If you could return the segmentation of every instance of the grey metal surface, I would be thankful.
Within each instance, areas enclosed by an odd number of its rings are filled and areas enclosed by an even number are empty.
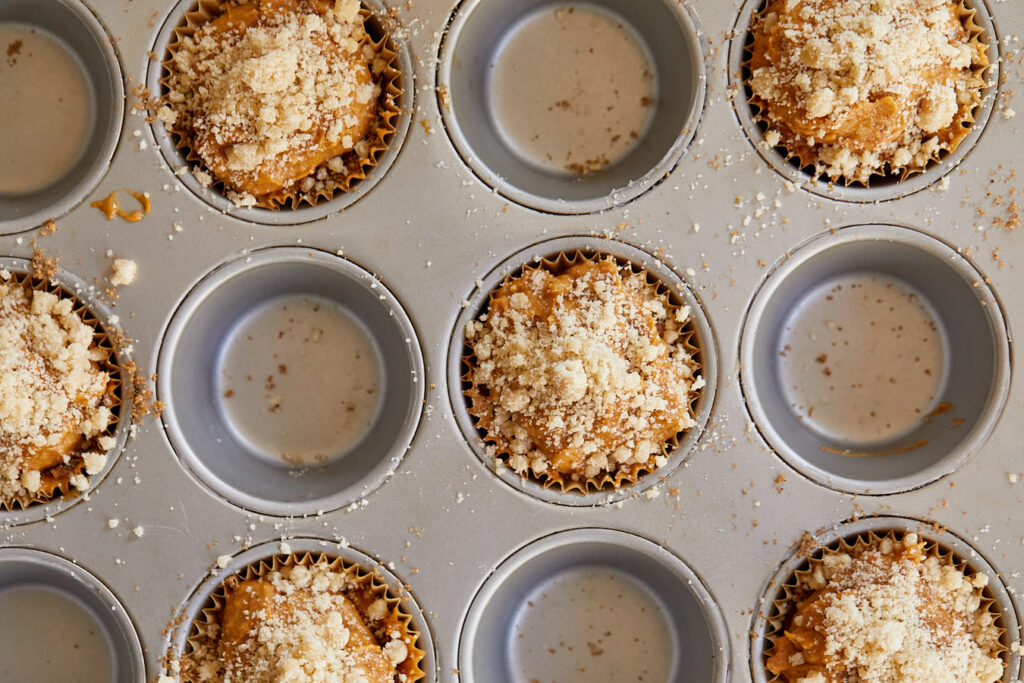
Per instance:
[[[749,418],[739,380],[741,329],[750,304],[772,265],[816,235],[827,243],[842,226],[896,224],[919,230],[954,248],[983,278],[1002,308],[1010,342],[1024,312],[1021,234],[992,221],[1011,221],[1021,156],[1020,127],[1022,62],[1016,34],[1024,28],[1024,3],[995,1],[988,6],[1000,41],[1000,73],[1010,80],[992,92],[992,114],[973,147],[944,181],[902,198],[878,203],[842,201],[789,186],[749,141],[734,107],[729,42],[743,2],[689,0],[681,5],[700,27],[708,94],[692,142],[664,179],[630,202],[601,213],[559,216],[522,207],[479,180],[447,137],[436,87],[442,40],[456,3],[450,0],[390,3],[408,49],[407,88],[415,103],[407,138],[376,186],[343,209],[298,227],[265,225],[220,212],[193,193],[168,165],[151,128],[129,100],[113,162],[88,201],[122,188],[150,192],[154,210],[140,222],[109,221],[85,201],[57,221],[57,233],[0,236],[0,255],[30,257],[31,241],[105,298],[112,254],[137,261],[140,275],[108,304],[133,344],[134,358],[145,373],[155,373],[163,333],[188,292],[213,270],[270,246],[296,246],[338,253],[376,275],[408,314],[423,349],[425,403],[411,446],[390,478],[355,504],[321,515],[281,517],[244,511],[196,480],[177,457],[160,420],[147,420],[90,496],[51,518],[2,529],[3,546],[30,546],[78,561],[110,588],[134,620],[145,652],[148,679],[159,675],[169,621],[216,566],[216,557],[293,536],[342,539],[391,567],[421,606],[436,647],[436,681],[458,681],[458,636],[479,586],[515,550],[560,530],[601,526],[649,538],[685,562],[718,605],[728,630],[730,680],[749,681],[750,618],[767,583],[805,530],[826,529],[854,515],[885,514],[932,520],[966,541],[991,564],[1018,610],[1024,548],[1020,518],[1024,490],[1006,475],[1021,472],[1019,426],[1024,414],[1020,375],[1011,373],[1004,412],[956,469],[928,485],[891,496],[852,496],[812,482],[776,455]],[[454,418],[447,384],[449,343],[456,321],[481,280],[510,255],[548,238],[582,233],[608,236],[656,255],[684,279],[704,307],[718,355],[716,395],[708,426],[685,463],[645,493],[608,506],[558,506],[516,492],[477,459]],[[90,0],[89,5],[110,32],[124,72],[127,93],[148,80],[161,28],[175,8],[160,0]],[[54,214],[62,214],[60,193],[53,192]]]

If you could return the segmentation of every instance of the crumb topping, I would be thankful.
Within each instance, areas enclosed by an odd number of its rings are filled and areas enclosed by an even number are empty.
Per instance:
[[[492,296],[487,314],[467,325],[466,340],[473,353],[471,409],[499,450],[509,454],[508,463],[516,472],[557,473],[589,479],[606,472],[660,466],[667,460],[662,453],[671,437],[695,425],[689,406],[694,394],[704,385],[681,331],[689,318],[688,307],[676,308],[641,275],[622,268],[611,258],[574,265],[558,276],[541,267],[505,282]]]
[[[94,344],[95,329],[84,323],[73,310],[72,301],[49,292],[28,289],[5,271],[0,274],[0,498],[6,500],[33,495],[41,489],[41,470],[67,462],[83,443],[104,432],[112,418],[110,410],[103,402],[110,377],[98,367],[108,354]],[[100,453],[87,453],[83,455],[86,474],[99,473],[107,457]],[[88,479],[80,474],[70,481],[78,489],[88,488]]]
[[[864,183],[887,164],[893,169],[922,168],[942,150],[953,150],[965,134],[983,82],[976,74],[989,63],[983,45],[966,30],[958,1],[936,0],[772,0],[754,27],[749,85],[770,127],[765,139],[772,145],[781,144],[797,154],[810,151],[820,174]]]
[[[388,616],[390,610],[383,599],[376,599],[363,614],[345,594],[358,588],[354,577],[323,564],[308,566],[297,565],[270,572],[263,578],[242,581],[230,588],[225,601],[219,632],[214,632],[215,642],[204,639],[197,644],[195,654],[197,681],[264,683],[390,683],[406,679],[396,668],[409,657],[410,649],[397,631],[376,628],[376,624]],[[381,630],[381,638],[374,634]]]
[[[981,591],[987,584],[987,575],[968,576],[945,558],[924,555],[924,545],[913,532],[898,542],[888,538],[857,553],[828,553],[800,583],[810,596],[800,602],[783,638],[776,643],[776,651],[768,663],[769,669],[795,683],[876,682],[932,683],[936,681],[971,681],[993,683],[1003,677],[999,632],[992,613],[982,604]]]
[[[384,67],[366,40],[358,0],[261,0],[230,6],[224,14],[183,38],[173,57],[166,102],[155,114],[164,124],[193,132],[193,148],[208,169],[237,193],[239,202],[253,202],[254,197],[291,186],[304,179],[311,181],[301,191],[310,191],[315,181],[311,175],[325,161],[332,170],[344,171],[342,155],[364,145],[377,111],[376,103],[382,89],[371,77]]]

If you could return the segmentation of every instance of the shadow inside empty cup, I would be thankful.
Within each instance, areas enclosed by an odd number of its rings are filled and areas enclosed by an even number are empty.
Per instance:
[[[440,68],[442,111],[447,129],[465,159],[486,182],[513,199],[531,207],[561,213],[593,212],[635,197],[670,171],[695,129],[703,101],[704,75],[699,41],[686,13],[663,0],[605,0],[576,3],[527,0],[512,2],[465,2],[459,9],[447,35]]]
[[[269,249],[215,271],[190,294],[172,322],[161,356],[161,397],[169,404],[165,415],[169,436],[186,465],[211,487],[240,506],[272,514],[295,514],[333,509],[354,501],[380,484],[397,463],[411,439],[420,412],[422,363],[411,325],[390,293],[370,274],[342,258],[304,249]]]
[[[119,65],[106,32],[89,10],[74,0],[14,0],[0,5],[0,118],[3,122],[5,152],[0,156],[0,235],[38,226],[50,218],[60,216],[84,198],[102,177],[113,153],[123,116],[124,98]]]
[[[497,683],[532,680],[599,683],[628,680],[718,682],[727,680],[727,643],[722,618],[700,580],[677,558],[659,546],[628,533],[602,529],[584,529],[555,534],[528,545],[507,559],[490,577],[475,598],[464,625],[459,650],[459,668],[462,681]]]
[[[743,387],[750,410],[767,441],[796,469],[825,485],[860,493],[888,493],[921,486],[953,470],[989,433],[1005,397],[1008,369],[1007,336],[998,305],[971,266],[945,245],[913,230],[880,226],[850,228],[815,240],[798,251],[772,274],[754,299],[743,336]]]
[[[0,550],[0,605],[4,618],[0,623],[0,681],[77,681],[83,683],[131,683],[145,679],[141,647],[130,619],[115,597],[94,577],[81,568],[64,559],[41,551],[19,548]]]

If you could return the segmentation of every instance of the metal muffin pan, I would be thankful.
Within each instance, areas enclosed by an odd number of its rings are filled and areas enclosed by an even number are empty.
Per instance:
[[[419,425],[403,419],[410,448],[386,456],[395,471],[378,485],[345,489],[344,507],[285,504],[262,510],[201,480],[174,448],[175,438],[201,439],[203,434],[165,429],[184,407],[175,401],[162,420],[144,420],[100,486],[55,517],[3,528],[0,544],[72,558],[109,588],[134,623],[145,658],[145,681],[158,678],[173,637],[167,629],[223,556],[304,537],[358,548],[393,573],[415,597],[435,649],[433,680],[481,682],[490,674],[461,670],[460,647],[468,627],[499,615],[472,612],[483,587],[541,539],[558,539],[557,547],[585,529],[607,529],[605,562],[665,552],[685,567],[724,622],[723,665],[730,681],[751,681],[751,609],[806,530],[816,533],[856,516],[891,515],[934,522],[970,544],[1005,585],[1009,608],[1018,610],[1024,547],[1017,508],[1023,501],[1017,425],[1024,416],[1024,396],[1013,368],[1012,332],[1024,313],[1024,274],[1018,262],[1024,252],[1013,226],[1019,157],[1019,88],[997,84],[987,103],[993,109],[984,130],[945,181],[885,202],[845,201],[840,193],[790,185],[748,140],[735,109],[729,42],[744,10],[740,3],[664,3],[674,18],[696,31],[707,88],[691,140],[651,185],[622,204],[611,190],[564,214],[549,204],[558,193],[541,187],[513,196],[480,174],[458,142],[454,84],[443,82],[460,55],[448,47],[465,8],[451,0],[387,4],[407,51],[406,94],[415,100],[406,137],[372,190],[317,206],[322,214],[243,215],[194,193],[161,152],[161,139],[128,100],[111,166],[95,189],[62,219],[58,192],[44,214],[59,215],[55,234],[30,233],[0,237],[0,255],[27,259],[34,244],[83,281],[134,340],[133,357],[162,393],[178,372],[198,386],[208,381],[198,363],[164,367],[159,355],[174,346],[169,332],[194,294],[226,267],[257,272],[270,252],[287,247],[357,272],[375,275],[385,309],[405,311],[423,355]],[[707,425],[676,468],[605,503],[571,506],[520,493],[480,460],[463,432],[451,394],[450,351],[455,326],[498,265],[544,241],[582,235],[637,248],[652,267],[681,279],[706,316],[717,372]],[[979,409],[978,429],[956,428],[964,439],[923,478],[876,471],[868,497],[821,483],[754,422],[741,339],[761,292],[778,291],[776,275],[810,253],[839,253],[851,231],[907,229],[921,262],[889,269],[923,294],[945,291],[975,271],[979,282],[969,305],[944,309],[941,301],[929,301],[949,340],[963,336],[972,362],[990,338],[994,394],[959,401]],[[128,93],[149,81],[165,28],[183,8],[155,0],[87,4],[112,36]],[[1024,28],[1024,5],[995,2],[987,7],[999,36],[1000,74],[1013,78],[1023,70],[1015,33]],[[121,188],[150,192],[154,210],[140,222],[109,221],[87,204]],[[280,278],[258,278],[219,309],[229,319],[283,292]],[[111,301],[106,293],[112,255],[137,261],[139,276]],[[621,8],[652,54],[679,32],[674,26],[647,33]],[[563,549],[550,553],[549,580],[578,569]],[[659,584],[637,562],[630,580],[657,596]],[[673,619],[698,614],[675,599],[660,602]],[[211,461],[225,452],[206,441],[200,456]],[[1004,348],[996,314],[986,308],[997,303],[1007,333]],[[0,568],[4,582],[24,583],[24,576]],[[983,382],[973,380],[948,391],[978,391]],[[196,348],[217,346],[214,327]],[[230,283],[211,288],[206,303],[227,291]],[[906,281],[929,273],[946,284]],[[518,614],[519,623],[532,624],[542,612]],[[952,275],[926,264],[943,257]],[[65,0],[76,11],[88,11],[80,0]],[[809,289],[830,276],[804,278]],[[830,265],[842,276],[845,256]]]

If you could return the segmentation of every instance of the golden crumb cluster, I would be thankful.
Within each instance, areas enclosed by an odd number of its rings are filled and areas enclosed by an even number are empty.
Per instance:
[[[105,466],[106,456],[102,453],[83,453],[83,448],[104,432],[113,419],[108,401],[109,375],[99,368],[109,354],[94,343],[95,329],[85,323],[73,309],[72,301],[47,291],[33,290],[6,271],[0,271],[0,500],[7,502],[49,496],[45,488],[54,468],[64,468],[70,484],[81,491],[89,487],[86,474],[95,474]],[[97,445],[104,450],[114,445],[111,437],[99,436]],[[80,460],[77,467],[71,467],[73,460]]]
[[[972,681],[978,683],[994,683],[1003,677],[1001,633],[981,594],[988,581],[984,573],[968,576],[949,559],[927,554],[924,545],[913,532],[898,540],[886,537],[851,552],[828,552],[804,575],[799,577],[798,595],[782,636],[777,637],[766,665],[771,672],[791,683],[901,682],[906,683],[934,683],[938,681]]]
[[[414,637],[393,619],[393,607],[381,596],[367,596],[358,577],[323,563],[308,565],[296,564],[271,571],[262,577],[230,581],[218,627],[207,632],[207,637],[194,641],[187,681],[236,683],[401,683],[418,679],[417,656],[423,654],[414,647]]]
[[[694,426],[690,405],[703,383],[683,329],[691,314],[687,307],[676,307],[641,275],[609,258],[593,261],[587,260],[556,273],[544,267],[526,269],[521,275],[509,279],[492,294],[486,315],[469,323],[464,333],[469,350],[471,411],[496,451],[517,472],[557,480],[590,481],[602,476],[623,473],[633,479],[641,469],[652,470],[666,463],[665,449],[677,434]]]
[[[770,0],[753,27],[748,83],[761,120],[768,126],[765,139],[772,146],[780,145],[802,163],[831,178],[867,184],[871,175],[921,170],[944,151],[953,151],[967,134],[985,82],[980,76],[989,63],[970,13],[956,0]]]
[[[263,197],[279,192],[306,193],[326,190],[331,176],[348,172],[346,154],[365,159],[371,153],[368,138],[376,123],[381,86],[375,79],[386,66],[367,38],[358,0],[252,0],[224,5],[223,13],[182,38],[174,48],[168,67],[166,103],[156,114],[172,130],[180,131],[204,166],[195,173],[205,185],[215,180],[224,184],[238,205],[255,205]]]

